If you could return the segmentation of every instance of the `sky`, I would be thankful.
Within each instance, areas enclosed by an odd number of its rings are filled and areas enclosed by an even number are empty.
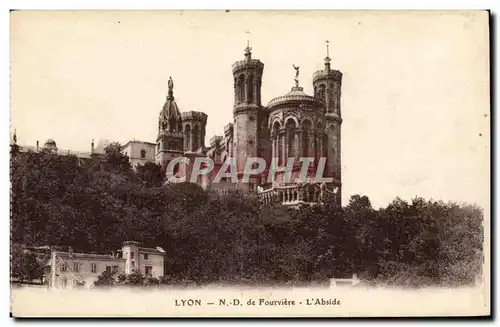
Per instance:
[[[18,144],[35,145],[37,140],[42,144],[49,138],[56,140],[58,148],[89,152],[91,140],[107,139],[123,143],[132,139],[155,142],[158,116],[167,95],[169,76],[174,80],[174,96],[181,111],[204,111],[208,116],[205,145],[213,135],[223,135],[223,126],[232,121],[233,94],[232,63],[243,59],[247,38],[251,44],[253,58],[261,60],[265,65],[262,86],[262,101],[265,106],[272,98],[286,94],[294,84],[295,71],[293,65],[300,66],[300,83],[306,93],[312,94],[312,73],[323,68],[326,51],[325,41],[330,40],[331,66],[343,73],[341,108],[342,118],[342,187],[344,205],[353,194],[367,195],[375,207],[385,206],[397,196],[407,200],[417,196],[437,200],[467,202],[489,207],[490,151],[489,60],[488,21],[487,12],[264,12],[211,11],[203,12],[142,12],[138,11],[24,12],[11,12],[11,130],[16,129]]]

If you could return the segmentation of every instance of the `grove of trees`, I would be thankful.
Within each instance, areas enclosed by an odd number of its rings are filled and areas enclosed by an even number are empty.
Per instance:
[[[354,195],[345,207],[339,208],[329,204],[293,209],[281,206],[262,206],[254,195],[233,194],[222,196],[188,183],[163,187],[163,173],[157,165],[150,163],[133,171],[127,157],[121,154],[119,144],[113,143],[107,148],[104,156],[83,161],[73,156],[61,156],[50,152],[34,153],[20,153],[14,144],[11,151],[11,244],[72,246],[75,251],[103,253],[118,249],[125,240],[140,241],[143,246],[164,248],[167,254],[164,282],[179,283],[186,281],[199,284],[218,283],[242,283],[261,284],[322,282],[332,277],[350,277],[354,273],[365,280],[397,286],[460,285],[471,284],[480,272],[483,258],[483,213],[481,208],[471,205],[430,201],[417,197],[409,202],[397,198],[384,208],[374,209],[366,196]],[[12,254],[11,269],[19,276],[30,269],[23,266],[27,258],[21,260]],[[106,276],[101,276],[101,284],[106,285]]]

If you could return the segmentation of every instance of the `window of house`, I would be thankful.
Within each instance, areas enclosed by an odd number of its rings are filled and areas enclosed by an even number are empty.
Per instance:
[[[74,273],[75,272],[79,272],[79,268],[80,268],[78,263],[74,263],[73,266]]]
[[[113,273],[118,273],[118,268],[120,267],[116,266],[113,266],[112,269]]]
[[[146,156],[146,152],[143,148],[141,151],[141,157],[143,160]]]
[[[134,259],[134,254],[136,253],[132,252],[131,253],[131,259]]]
[[[152,275],[152,266],[145,266],[145,274],[148,275]]]
[[[144,260],[149,260],[149,258],[148,254],[144,254]]]
[[[91,271],[92,273],[96,273],[97,271],[97,267],[95,263],[91,263]]]
[[[135,261],[133,261],[131,262],[132,268],[135,268]]]
[[[111,273],[111,266],[106,266],[106,271],[107,273]]]

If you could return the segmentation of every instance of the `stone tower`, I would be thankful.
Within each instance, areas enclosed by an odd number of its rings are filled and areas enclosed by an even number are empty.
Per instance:
[[[183,147],[184,139],[182,131],[182,121],[180,112],[174,98],[173,91],[173,81],[170,77],[168,84],[169,89],[166,101],[160,113],[159,117],[158,134],[156,142],[156,154],[155,159],[156,163],[161,165],[164,169],[167,166],[169,161],[176,157],[183,156]]]
[[[205,142],[204,144],[207,119],[207,116],[204,112],[190,111],[188,112],[183,112],[181,115],[183,124],[184,136],[184,143],[183,148],[185,152],[196,152],[201,148],[205,148]]]
[[[236,161],[238,176],[239,180],[244,171],[247,157],[257,157],[261,155],[260,146],[260,142],[259,127],[267,123],[267,116],[263,114],[263,109],[261,103],[261,89],[264,64],[258,60],[251,57],[251,48],[247,45],[244,59],[236,62],[232,65],[232,69],[234,80],[234,98],[233,117],[234,115],[233,156]],[[249,185],[240,185],[241,189],[253,190],[259,183],[259,179],[251,178]]]
[[[314,96],[325,104],[325,127],[323,137],[324,137],[323,144],[326,144],[322,155],[327,157],[327,159],[324,176],[334,177],[334,185],[339,187],[336,201],[340,206],[341,192],[341,126],[342,122],[341,113],[341,95],[342,73],[337,70],[332,70],[330,66],[329,45],[327,40],[327,55],[325,58],[325,66],[324,70],[316,71],[313,75]]]

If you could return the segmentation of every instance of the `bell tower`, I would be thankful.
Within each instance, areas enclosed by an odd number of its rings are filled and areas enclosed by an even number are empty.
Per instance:
[[[260,147],[259,128],[263,121],[267,121],[267,116],[263,113],[263,109],[261,103],[261,89],[264,64],[258,60],[252,58],[252,50],[248,41],[243,60],[235,62],[232,67],[234,82],[234,105],[233,109],[234,125],[234,151],[233,156],[236,160],[238,176],[239,180],[244,171],[247,157],[257,157],[261,154]],[[250,185],[241,185],[241,189],[255,189],[260,181],[250,178]]]
[[[313,75],[314,96],[325,104],[324,116],[325,118],[325,131],[317,131],[327,139],[324,153],[321,155],[327,158],[324,176],[334,177],[334,185],[339,187],[336,201],[340,206],[341,192],[341,126],[342,122],[341,113],[341,97],[342,73],[337,70],[332,70],[330,65],[331,59],[329,56],[329,41],[326,41],[326,50],[325,65],[323,70],[316,71]]]
[[[165,168],[170,160],[183,154],[184,137],[182,131],[183,131],[182,120],[180,112],[174,98],[173,91],[174,84],[171,76],[168,83],[168,94],[164,105],[159,116],[158,134],[156,142],[156,163]]]

